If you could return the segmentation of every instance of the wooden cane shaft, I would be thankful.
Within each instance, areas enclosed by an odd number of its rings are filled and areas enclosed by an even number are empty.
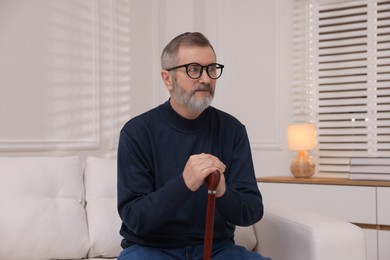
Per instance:
[[[205,226],[204,249],[204,255],[203,259],[206,260],[211,260],[212,248],[213,237],[214,223],[215,205],[216,195],[216,189],[219,183],[220,179],[220,173],[219,171],[215,171],[209,175],[206,180],[208,189],[207,204],[206,221]]]
[[[211,259],[213,236],[214,223],[215,205],[215,194],[210,194],[208,195],[207,204],[207,211],[205,228],[204,247],[204,260],[209,260]]]

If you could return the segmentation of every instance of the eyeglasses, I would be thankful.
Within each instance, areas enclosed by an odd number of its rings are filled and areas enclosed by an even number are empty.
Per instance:
[[[224,65],[216,63],[208,64],[210,65],[203,66],[197,63],[188,63],[190,64],[186,64],[177,66],[167,69],[167,71],[169,71],[184,67],[188,76],[193,79],[197,79],[201,77],[203,72],[204,67],[206,70],[207,75],[212,79],[218,79],[222,74],[222,70],[223,72]]]

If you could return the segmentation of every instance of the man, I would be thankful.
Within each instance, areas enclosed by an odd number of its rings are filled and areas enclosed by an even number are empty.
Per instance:
[[[121,131],[118,152],[118,210],[123,223],[120,232],[124,238],[121,245],[124,249],[118,259],[202,259],[207,197],[206,177],[216,170],[222,174],[216,190],[216,203],[212,259],[268,259],[234,244],[234,235],[235,225],[248,226],[263,218],[263,209],[262,198],[257,186],[247,134],[244,126],[232,116],[210,106],[216,87],[216,80],[221,76],[224,66],[216,62],[216,55],[211,44],[201,33],[184,33],[173,39],[164,49],[161,58],[162,71],[161,76],[170,94],[170,99],[163,104],[145,113],[130,120]]]

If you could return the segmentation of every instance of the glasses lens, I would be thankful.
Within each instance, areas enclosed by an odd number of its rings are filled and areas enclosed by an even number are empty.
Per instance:
[[[202,66],[199,64],[189,64],[187,67],[187,72],[188,76],[194,79],[199,78],[201,76],[202,70]]]
[[[219,64],[214,63],[216,64],[210,64],[207,68],[207,72],[210,78],[215,79],[219,78],[222,74],[223,66]]]
[[[210,64],[207,68],[208,75],[212,78],[218,78],[220,74],[221,70],[220,69],[217,65],[218,64]]]

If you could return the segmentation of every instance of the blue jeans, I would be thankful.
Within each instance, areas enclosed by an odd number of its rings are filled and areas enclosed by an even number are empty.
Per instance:
[[[203,245],[188,246],[179,248],[156,248],[146,247],[138,245],[134,245],[124,249],[119,256],[117,260],[203,260]],[[260,254],[246,250],[244,247],[232,244],[233,243],[217,243],[213,245],[212,260],[241,260],[239,259],[248,260],[271,260],[270,258],[261,256]]]

